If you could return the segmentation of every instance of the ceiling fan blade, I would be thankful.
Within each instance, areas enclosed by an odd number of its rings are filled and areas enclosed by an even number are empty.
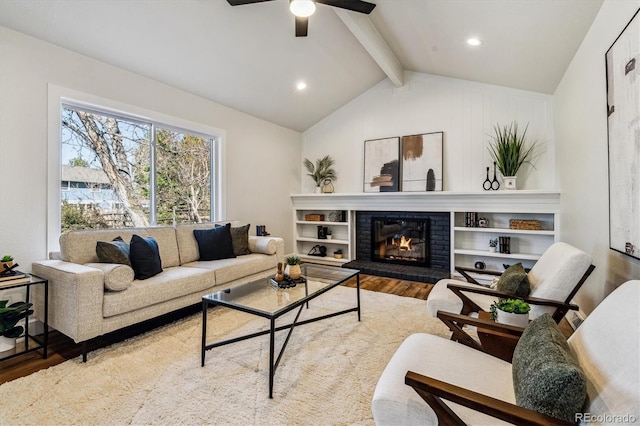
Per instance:
[[[271,0],[227,0],[230,5],[232,6],[236,6],[250,4],[264,2],[269,1],[273,1]]]
[[[298,37],[305,37],[307,36],[308,28],[308,17],[295,17],[295,36]]]
[[[370,14],[376,6],[376,4],[361,0],[314,0],[318,3],[362,13],[366,14]]]

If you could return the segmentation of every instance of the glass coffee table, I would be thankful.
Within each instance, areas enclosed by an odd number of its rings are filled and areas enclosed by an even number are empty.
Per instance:
[[[248,339],[268,334],[270,335],[269,384],[269,398],[273,397],[273,381],[274,375],[293,330],[297,326],[352,312],[357,312],[358,320],[361,321],[360,302],[360,288],[359,271],[351,269],[323,266],[311,264],[301,264],[302,274],[306,281],[291,288],[281,289],[272,286],[269,278],[260,279],[249,283],[207,295],[202,297],[202,311],[203,315],[202,330],[201,367],[205,365],[205,352],[213,348]],[[206,343],[207,317],[207,311],[210,306],[222,306],[265,318],[270,321],[269,329],[213,343]],[[357,285],[355,290],[356,306],[351,308],[308,319],[299,320],[304,306],[317,297],[345,282],[355,276]],[[275,355],[275,332],[285,329],[289,330],[276,360]],[[292,323],[276,326],[276,321],[279,317],[297,308],[298,310]]]

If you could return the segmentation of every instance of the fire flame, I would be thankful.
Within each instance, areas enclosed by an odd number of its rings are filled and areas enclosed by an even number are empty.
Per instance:
[[[400,240],[395,240],[393,244],[398,246],[400,250],[403,250],[412,251],[411,244],[412,238],[407,239],[404,235],[402,236],[401,236]]]

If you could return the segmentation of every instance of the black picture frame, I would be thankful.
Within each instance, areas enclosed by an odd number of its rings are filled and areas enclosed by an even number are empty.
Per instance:
[[[637,138],[640,133],[640,21],[639,8],[605,54],[606,76],[609,183],[609,229],[610,249],[640,260],[640,149]]]
[[[363,192],[398,192],[400,188],[400,165],[399,161],[400,145],[400,137],[390,137],[388,138],[366,140],[364,143],[364,169]]]
[[[406,192],[443,191],[444,186],[443,153],[443,146],[444,132],[433,132],[420,134],[403,136],[401,147],[401,191]]]

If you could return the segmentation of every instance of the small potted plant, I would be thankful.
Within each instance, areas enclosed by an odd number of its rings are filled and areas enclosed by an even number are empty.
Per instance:
[[[511,325],[524,328],[526,327],[529,321],[529,317],[530,305],[525,301],[518,299],[500,299],[493,303],[490,308],[490,315],[493,320],[499,323]]]
[[[332,239],[332,231],[329,227],[328,229],[327,227],[325,235],[328,240]]]
[[[504,189],[517,189],[516,182],[516,175],[520,167],[525,163],[531,163],[532,152],[536,145],[537,141],[532,142],[527,146],[527,141],[526,136],[528,124],[522,133],[519,133],[517,122],[513,122],[504,126],[494,125],[494,134],[489,145],[489,151],[503,177]]]
[[[299,265],[300,260],[298,256],[290,256],[285,259],[287,265],[286,266],[284,274],[290,278],[294,280],[300,278],[301,274],[301,269]]]
[[[342,249],[336,249],[333,254],[334,258],[337,259],[341,259],[343,258],[343,254]]]
[[[24,329],[22,326],[17,326],[18,322],[34,312],[31,308],[32,303],[18,302],[8,305],[8,300],[0,300],[0,352],[6,351],[14,348],[16,339],[18,337],[23,333]]]
[[[498,239],[496,238],[494,239],[490,239],[489,242],[489,251],[492,252],[496,252],[496,248],[498,244]]]
[[[0,260],[0,272],[4,271],[13,265],[13,260],[14,260],[13,256],[9,255],[4,255]],[[6,268],[5,266],[6,263]]]
[[[334,161],[328,154],[324,158],[316,160],[316,165],[306,158],[304,159],[303,164],[308,171],[307,175],[311,177],[314,181],[316,186],[316,193],[321,193],[322,191],[321,186],[327,178],[333,181],[337,180],[337,175],[335,169],[332,168]]]

